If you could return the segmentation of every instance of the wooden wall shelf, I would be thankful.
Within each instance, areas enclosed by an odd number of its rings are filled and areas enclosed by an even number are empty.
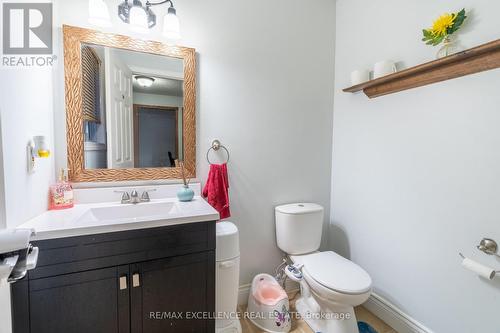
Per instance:
[[[343,91],[352,93],[362,91],[370,98],[373,98],[430,84],[460,77],[484,71],[500,68],[500,39],[436,60],[413,67],[376,79],[344,89]]]

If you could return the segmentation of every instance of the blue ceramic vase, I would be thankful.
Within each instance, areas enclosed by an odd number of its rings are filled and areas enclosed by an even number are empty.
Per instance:
[[[192,200],[194,196],[194,191],[191,189],[190,189],[188,185],[184,185],[177,193],[177,198],[178,196],[179,201],[183,202],[187,202],[192,201]]]

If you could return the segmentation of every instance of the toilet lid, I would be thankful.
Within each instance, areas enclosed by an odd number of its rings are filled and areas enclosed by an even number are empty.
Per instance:
[[[301,256],[300,261],[304,264],[304,268],[313,279],[322,285],[330,289],[340,292],[350,294],[360,294],[369,291],[372,285],[372,281],[368,273],[356,264],[331,251],[319,252],[304,256]]]

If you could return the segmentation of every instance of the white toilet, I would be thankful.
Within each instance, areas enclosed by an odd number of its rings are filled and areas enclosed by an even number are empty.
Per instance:
[[[318,252],[320,245],[322,233],[324,210],[320,205],[309,203],[298,203],[279,206],[275,208],[276,218],[276,230],[278,247],[286,253],[294,264],[303,264],[302,273],[304,278],[301,282],[301,295],[296,304],[297,310],[313,331],[325,333],[359,333],[357,322],[354,312],[354,307],[364,303],[369,297],[371,293],[372,280],[367,272],[354,263],[331,251]]]

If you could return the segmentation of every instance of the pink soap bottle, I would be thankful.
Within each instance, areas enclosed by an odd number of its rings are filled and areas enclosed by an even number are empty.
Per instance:
[[[64,171],[66,170],[62,168],[56,184],[50,186],[49,210],[58,210],[71,208],[74,206],[73,195],[73,190],[71,185],[68,181],[67,172]]]

